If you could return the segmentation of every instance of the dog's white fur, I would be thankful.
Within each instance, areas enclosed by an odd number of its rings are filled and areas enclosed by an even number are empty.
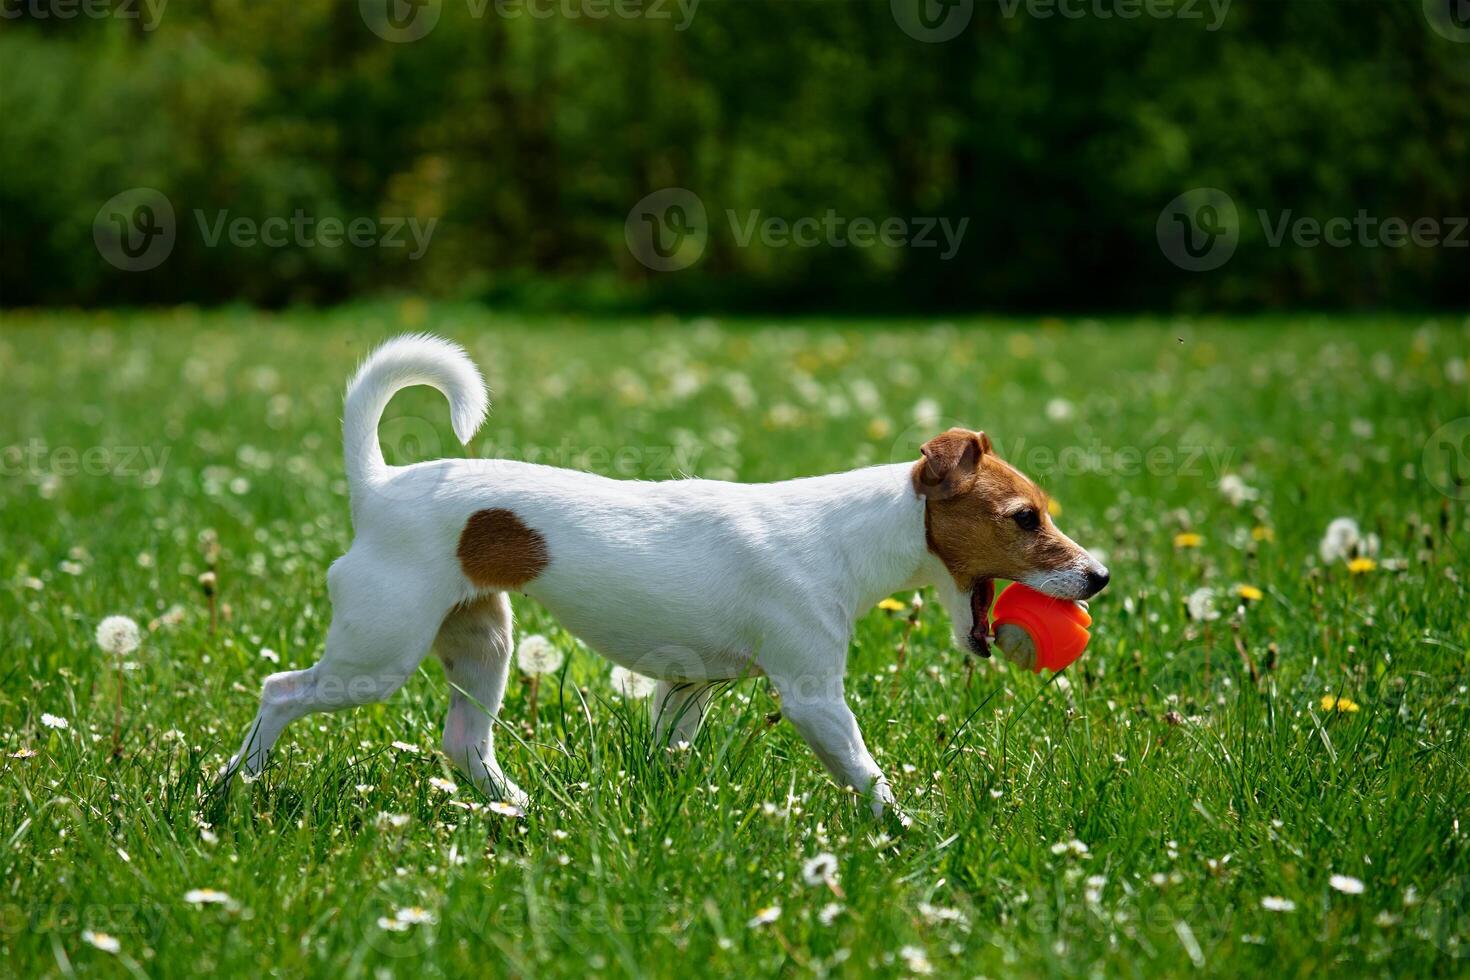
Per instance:
[[[323,658],[310,669],[274,674],[265,680],[259,714],[227,772],[258,773],[282,729],[296,717],[386,699],[413,673],[432,645],[442,659],[454,691],[444,730],[443,751],[491,796],[524,802],[526,796],[499,769],[491,729],[504,689],[512,651],[510,607],[505,594],[476,588],[456,558],[457,543],[472,513],[503,507],[544,537],[550,563],[522,590],[552,612],[565,627],[612,661],[661,681],[654,699],[660,739],[692,739],[714,682],[764,673],[780,693],[781,709],[839,783],[870,794],[876,811],[892,801],[892,791],[868,750],[842,691],[849,640],[856,618],[898,589],[935,585],[962,641],[971,620],[966,598],[926,545],[924,500],[914,490],[911,462],[758,486],[700,480],[637,483],[515,461],[444,459],[398,468],[384,464],[376,424],[392,395],[406,385],[429,384],[448,396],[455,434],[466,444],[484,419],[488,403],[480,373],[457,345],[422,335],[390,340],[366,361],[347,389],[344,424],[345,455],[356,537],[327,575],[333,615]],[[1046,592],[1074,599],[1090,595],[1085,574],[1090,566],[1047,573]]]

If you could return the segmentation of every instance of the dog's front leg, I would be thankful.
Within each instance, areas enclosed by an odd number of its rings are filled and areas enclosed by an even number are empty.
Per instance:
[[[842,675],[831,676],[771,677],[781,697],[781,712],[792,724],[822,762],[837,783],[869,796],[874,816],[881,816],[886,808],[894,805],[894,796],[890,785],[866,747],[856,719],[845,700]]]
[[[650,704],[653,716],[655,745],[661,748],[678,746],[680,742],[693,743],[715,689],[713,684],[689,682],[679,683],[660,681]]]

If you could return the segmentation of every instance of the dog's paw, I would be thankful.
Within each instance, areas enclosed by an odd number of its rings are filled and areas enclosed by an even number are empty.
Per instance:
[[[528,808],[531,802],[530,798],[520,787],[510,780],[502,778],[497,788],[499,792],[493,792],[489,795],[498,798],[502,802],[510,804],[523,809]]]
[[[881,777],[871,786],[868,794],[870,807],[874,817],[881,818],[887,810],[896,810],[896,802],[894,793],[890,784],[886,778]]]

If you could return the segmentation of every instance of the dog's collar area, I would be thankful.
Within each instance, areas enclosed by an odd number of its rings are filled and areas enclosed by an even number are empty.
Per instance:
[[[972,616],[972,627],[968,636],[971,652],[984,658],[990,658],[990,643],[992,639],[990,624],[990,610],[994,597],[994,579],[982,578],[976,580],[970,591],[970,601]]]

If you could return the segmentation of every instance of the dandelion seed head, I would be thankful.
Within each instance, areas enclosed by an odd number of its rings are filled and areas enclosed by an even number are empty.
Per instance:
[[[112,615],[103,619],[96,628],[95,638],[98,646],[105,652],[114,656],[125,656],[138,649],[141,641],[138,624],[132,618],[122,615]]]
[[[532,633],[521,640],[516,651],[517,665],[522,672],[533,676],[554,673],[560,669],[564,662],[564,654],[546,636]]]
[[[643,675],[620,666],[614,666],[610,674],[610,679],[613,689],[622,697],[632,700],[637,700],[649,697],[653,694],[656,687],[656,681]]]

